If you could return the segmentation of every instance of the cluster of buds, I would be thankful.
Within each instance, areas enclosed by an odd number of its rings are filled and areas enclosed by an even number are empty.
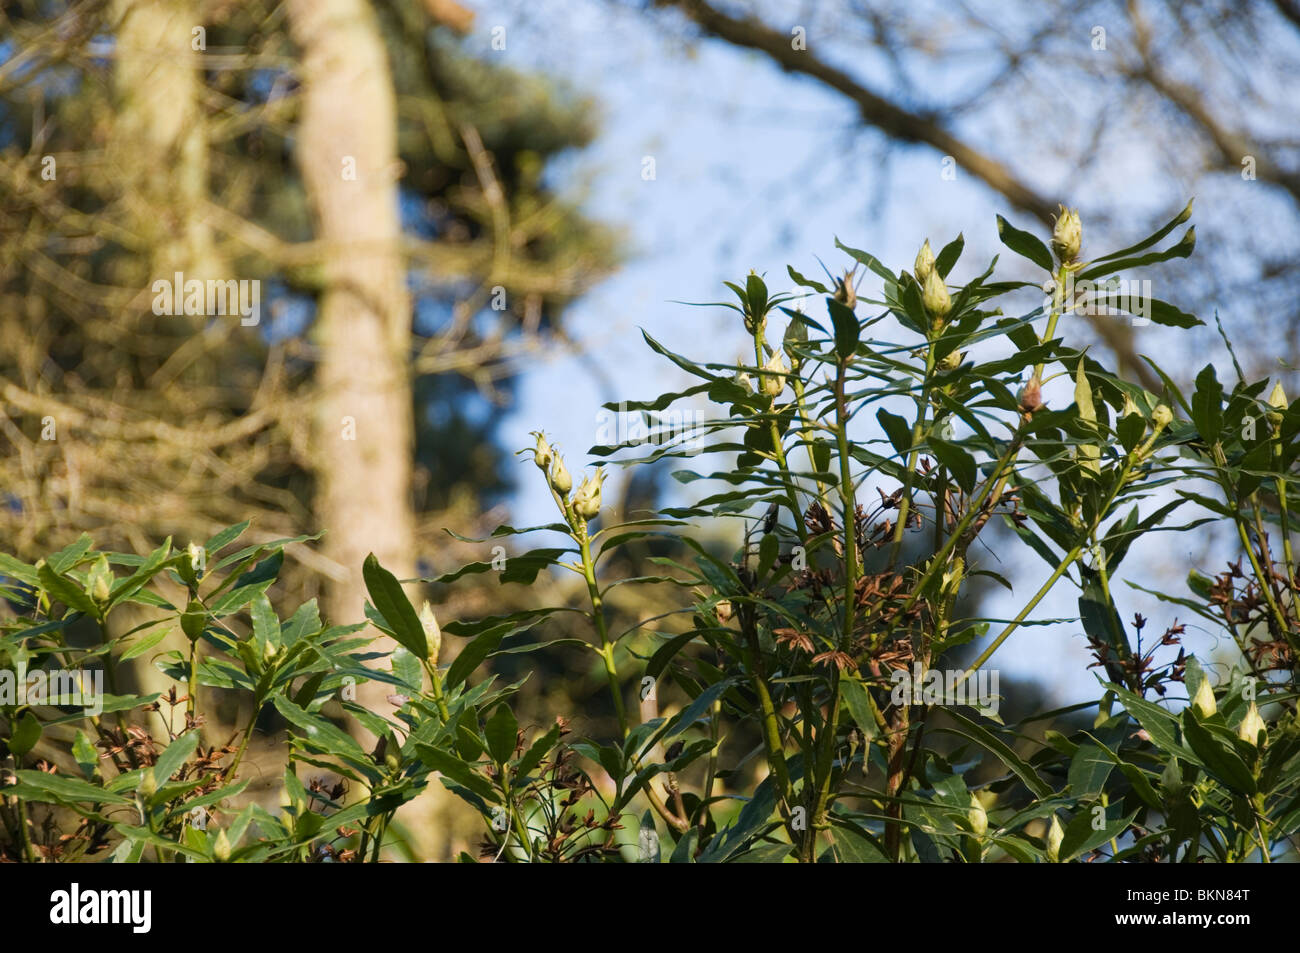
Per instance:
[[[546,476],[550,487],[557,496],[563,510],[570,501],[568,496],[573,488],[573,480],[558,452],[554,450],[540,431],[533,431],[537,443],[534,448],[529,448],[534,455],[534,462]],[[594,479],[584,476],[571,501],[573,511],[582,521],[590,521],[599,514],[604,471],[598,468]]]
[[[1060,214],[1056,217],[1052,240],[1052,247],[1060,264],[1065,265],[1072,263],[1077,259],[1081,246],[1081,223],[1078,211],[1061,205]]]

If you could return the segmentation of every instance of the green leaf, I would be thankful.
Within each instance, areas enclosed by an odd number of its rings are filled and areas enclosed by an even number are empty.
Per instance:
[[[160,754],[153,768],[156,780],[160,787],[168,781],[185,763],[193,755],[199,740],[199,733],[196,729],[179,736]]]
[[[133,644],[120,655],[119,661],[125,661],[139,656],[156,646],[174,630],[170,628],[159,628],[154,632],[140,639]]]
[[[445,679],[445,688],[453,689],[467,678],[499,645],[508,630],[508,627],[500,627],[480,634],[464,647],[448,669]]]
[[[1071,761],[1068,774],[1070,793],[1075,797],[1089,800],[1095,798],[1103,789],[1106,781],[1115,766],[1114,760],[1096,744],[1086,743],[1078,746]]]
[[[1223,429],[1223,388],[1218,380],[1213,364],[1208,363],[1197,376],[1195,382],[1196,389],[1191,400],[1191,416],[1202,438],[1212,445],[1219,439]]]
[[[561,726],[557,723],[541,737],[534,741],[520,760],[515,769],[516,776],[522,778],[527,776],[536,769],[546,755],[554,747],[560,736]]]
[[[1189,200],[1185,207],[1171,220],[1150,236],[1135,244],[1109,254],[1101,256],[1094,260],[1098,263],[1126,257],[1143,250],[1158,242],[1171,232],[1178,226],[1189,219],[1192,212],[1193,200]]]
[[[93,779],[98,770],[99,754],[83,730],[78,728],[71,749],[73,756],[87,779]]]
[[[851,716],[868,742],[875,738],[878,727],[871,710],[866,688],[860,680],[853,676],[845,676],[840,679],[841,692]]]
[[[485,725],[484,732],[490,754],[499,765],[506,765],[513,755],[516,746],[518,725],[515,717],[509,706],[503,703],[498,706]]]
[[[1053,791],[1039,776],[1037,771],[1012,750],[1008,745],[986,728],[972,721],[954,709],[945,710],[946,716],[955,723],[955,727],[937,729],[939,730],[960,735],[986,748],[998,758],[1039,798],[1048,798],[1053,796]]]
[[[856,350],[861,332],[861,327],[855,313],[840,301],[827,297],[827,305],[833,324],[836,354],[842,362],[850,359]]]
[[[375,607],[388,623],[396,640],[422,661],[428,659],[428,643],[417,614],[395,576],[380,565],[373,552],[366,558],[363,565],[363,576],[367,590]]]
[[[1182,720],[1184,736],[1189,746],[1202,761],[1207,770],[1235,792],[1253,797],[1258,789],[1254,776],[1239,754],[1218,739],[1202,725],[1192,709],[1184,709]]]
[[[9,750],[19,760],[31,751],[39,741],[42,733],[42,726],[30,710],[25,712],[14,727],[12,734],[7,743]]]
[[[304,739],[319,750],[365,764],[369,763],[369,757],[349,735],[322,717],[307,712],[282,695],[277,695],[272,699],[276,709],[292,724],[299,729]]]
[[[130,805],[133,800],[82,780],[63,775],[54,775],[34,770],[18,770],[14,772],[19,784],[6,789],[6,794],[16,796],[21,799],[39,801],[46,803],[76,803],[80,802]]]
[[[1164,251],[1121,259],[1114,259],[1096,264],[1077,275],[1076,280],[1090,280],[1128,269],[1137,268],[1177,258],[1187,258],[1195,248],[1195,226],[1189,228],[1179,242]]]
[[[974,458],[959,445],[931,436],[928,442],[931,451],[941,464],[949,470],[965,493],[971,494],[977,478],[977,467]]]
[[[458,785],[477,795],[488,803],[495,803],[500,797],[491,784],[468,765],[449,753],[425,744],[416,744],[422,759],[432,769]]]
[[[93,617],[98,613],[94,603],[81,587],[69,579],[55,572],[49,561],[39,567],[38,571],[41,587],[56,600],[65,604],[68,608]]]
[[[1003,216],[997,215],[999,238],[1005,246],[1049,272],[1053,271],[1053,260],[1050,252],[1040,239],[1028,232],[1014,228]]]
[[[1131,824],[1138,812],[1113,820],[1106,820],[1099,829],[1095,825],[1096,816],[1092,810],[1081,810],[1066,825],[1058,857],[1063,863],[1094,850],[1123,833]]]
[[[960,233],[953,241],[944,246],[935,259],[935,267],[941,277],[946,279],[964,249],[964,236]]]
[[[895,451],[899,454],[900,458],[906,455],[911,449],[912,434],[911,429],[903,418],[882,408],[878,410],[876,416]]]

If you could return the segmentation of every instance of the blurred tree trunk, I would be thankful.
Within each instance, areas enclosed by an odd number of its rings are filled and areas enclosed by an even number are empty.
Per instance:
[[[317,489],[316,509],[326,554],[342,568],[324,600],[327,619],[348,624],[363,619],[365,592],[360,569],[370,551],[399,578],[412,575],[414,563],[413,520],[410,492],[413,445],[412,399],[408,373],[411,318],[400,245],[395,99],[386,55],[373,13],[363,0],[289,0],[290,35],[302,50],[302,100],[295,152],[317,223],[317,237],[325,246],[325,287],[319,300],[314,339],[317,351],[313,452]],[[380,697],[377,709],[390,711]]]
[[[152,276],[170,279],[174,271],[189,271],[195,278],[215,277],[211,233],[200,212],[208,198],[208,143],[199,105],[199,79],[193,46],[195,29],[201,26],[195,0],[116,0],[113,11],[117,25],[114,82],[118,105],[109,152],[110,165],[120,177],[127,227],[140,238]]]

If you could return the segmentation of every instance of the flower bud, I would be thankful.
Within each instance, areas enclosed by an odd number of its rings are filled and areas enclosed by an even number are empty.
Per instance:
[[[572,487],[572,479],[559,453],[554,453],[552,468],[549,475],[549,481],[551,488],[563,498],[567,496]]]
[[[545,472],[550,466],[554,455],[551,447],[545,438],[542,432],[538,431],[529,432],[536,436],[537,440],[535,448],[533,448],[534,458],[534,462],[539,468]]]
[[[146,800],[152,797],[157,791],[157,780],[153,769],[149,768],[143,772],[141,779],[136,790],[138,795],[142,800]]]
[[[1140,414],[1140,410],[1129,394],[1125,392],[1123,407],[1121,413],[1121,417],[1126,417],[1135,414]]]
[[[752,393],[753,390],[750,376],[746,371],[738,370],[731,379],[733,383],[742,388],[748,393]],[[744,357],[738,355],[735,361],[736,365],[744,365],[745,361]]]
[[[191,641],[198,639],[203,633],[206,623],[206,611],[203,605],[197,600],[191,600],[186,609],[181,615],[181,626],[184,633]]]
[[[1064,838],[1064,832],[1055,814],[1053,813],[1046,839],[1046,850],[1049,861],[1054,863],[1059,862],[1059,851]]]
[[[761,375],[761,384],[764,395],[775,398],[785,389],[785,379],[783,375],[789,371],[780,353],[775,351],[764,366],[764,370],[768,372]]]
[[[916,257],[914,265],[914,273],[918,282],[924,285],[935,266],[935,259],[927,237]]]
[[[983,837],[988,827],[988,819],[986,811],[978,797],[973,792],[970,796],[970,807],[968,811],[968,819],[975,837],[978,839]]]
[[[223,829],[218,832],[213,845],[213,855],[215,860],[220,863],[224,863],[229,861],[232,851],[230,843],[225,830]]]
[[[440,629],[431,604],[427,600],[423,602],[419,617],[427,642],[430,664],[436,665],[440,651],[441,641]]]
[[[923,304],[932,317],[938,322],[945,318],[951,310],[952,304],[951,298],[944,281],[937,271],[932,270],[925,279],[923,290]]]
[[[1283,414],[1288,408],[1288,402],[1284,391],[1281,382],[1277,382],[1268,399],[1268,405],[1272,410],[1266,413],[1266,419],[1275,428],[1281,425]]]
[[[1068,264],[1076,259],[1081,247],[1081,222],[1077,210],[1066,208],[1062,205],[1055,223],[1052,241],[1053,250],[1061,264]]]
[[[1019,406],[1022,412],[1027,415],[1031,415],[1044,406],[1041,395],[1041,380],[1036,374],[1019,393]]]
[[[851,310],[856,308],[856,291],[853,285],[853,272],[847,272],[843,278],[836,280],[836,286],[833,298]]]
[[[1259,714],[1255,703],[1251,702],[1246,714],[1238,727],[1238,736],[1244,741],[1252,745],[1259,745],[1259,734],[1266,731],[1266,726]]]
[[[721,600],[715,604],[714,610],[719,622],[725,624],[733,617],[733,606],[729,600]]]
[[[101,554],[94,563],[88,575],[88,580],[91,598],[101,606],[108,602],[111,595],[111,586],[114,576],[105,556]]]
[[[189,558],[191,567],[196,579],[200,578],[204,573],[206,566],[206,552],[203,546],[192,542],[187,546],[187,554]]]
[[[941,370],[948,371],[954,370],[959,367],[964,357],[964,352],[953,350],[946,355],[939,363],[938,365]]]
[[[1173,418],[1172,412],[1168,406],[1162,403],[1156,406],[1152,414],[1152,419],[1157,431],[1165,428],[1172,422]]]
[[[1213,692],[1207,678],[1202,677],[1200,684],[1192,700],[1191,705],[1196,714],[1203,719],[1208,718],[1216,713],[1217,708]]]
[[[279,655],[279,647],[273,643],[268,641],[263,646],[262,657],[265,664],[269,665],[274,662],[275,658]]]
[[[605,473],[604,468],[596,470],[595,480],[590,480],[584,475],[583,479],[573,498],[574,509],[578,516],[584,520],[594,519],[599,513],[601,502],[601,489]]]
[[[790,363],[791,368],[797,370],[803,361],[803,356],[796,352],[796,348],[805,344],[808,340],[807,327],[802,319],[792,318],[786,329],[783,339],[783,350]]]

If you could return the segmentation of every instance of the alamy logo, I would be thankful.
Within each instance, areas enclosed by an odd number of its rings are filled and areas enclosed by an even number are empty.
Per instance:
[[[99,716],[103,710],[103,671],[88,669],[47,671],[38,669],[29,673],[25,662],[19,662],[16,670],[0,669],[0,706],[46,705],[82,707],[86,716]]]
[[[155,296],[151,308],[155,315],[223,315],[240,314],[242,326],[256,326],[260,320],[260,279],[203,280],[192,278],[187,280],[182,272],[176,272],[171,282],[165,279],[156,279],[151,286]]]
[[[997,670],[980,669],[972,673],[962,670],[947,670],[923,669],[922,664],[916,661],[911,672],[905,669],[894,670],[891,675],[894,685],[891,691],[892,705],[941,705],[954,706],[965,705],[996,715],[1000,706],[1000,698],[998,694],[999,674]]]
[[[56,890],[51,895],[50,923],[58,925],[87,924],[91,925],[124,924],[131,925],[134,933],[149,933],[151,926],[151,890],[81,890],[78,883],[73,882],[68,890]]]

